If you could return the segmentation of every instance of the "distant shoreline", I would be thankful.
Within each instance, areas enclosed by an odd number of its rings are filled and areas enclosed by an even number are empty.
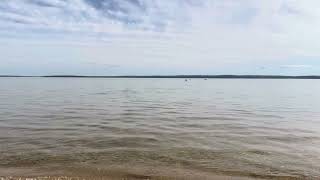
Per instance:
[[[189,78],[196,79],[200,79],[198,78],[205,79],[320,79],[320,76],[312,76],[314,75],[306,76],[294,76],[274,75],[156,75],[144,76],[146,75],[141,76],[137,75],[113,76],[91,76],[71,75],[56,75],[36,76],[29,76],[9,75],[0,75],[0,77],[22,77],[20,78],[27,77],[34,77],[55,78],[174,78],[191,79]]]

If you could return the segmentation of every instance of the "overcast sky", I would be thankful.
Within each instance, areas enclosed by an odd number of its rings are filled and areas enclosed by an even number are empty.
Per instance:
[[[320,0],[315,0],[0,0],[0,74],[40,75],[55,74],[103,75],[206,74],[247,74],[320,75]]]

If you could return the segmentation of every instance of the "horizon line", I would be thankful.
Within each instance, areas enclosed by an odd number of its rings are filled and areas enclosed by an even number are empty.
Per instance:
[[[224,75],[0,75],[0,77],[33,77],[54,78],[193,78],[220,79],[218,78],[223,79],[223,78],[228,79],[320,79],[320,75],[249,75],[251,74],[245,75],[238,75],[226,74]]]

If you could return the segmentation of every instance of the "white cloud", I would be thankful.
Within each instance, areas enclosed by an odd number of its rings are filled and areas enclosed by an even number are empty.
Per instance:
[[[302,68],[310,68],[314,67],[311,65],[297,64],[293,64],[291,65],[283,65],[280,67],[287,68],[299,68],[297,69]]]
[[[79,52],[83,60],[97,64],[114,64],[126,66],[139,66],[147,68],[167,67],[197,69],[208,69],[218,67],[226,68],[231,64],[244,64],[248,63],[263,64],[282,61],[289,64],[290,59],[295,59],[303,57],[320,57],[320,34],[320,13],[318,9],[320,2],[316,0],[270,0],[266,1],[246,0],[127,0],[120,1],[114,0],[106,0],[102,2],[98,0],[75,0],[1,0],[0,5],[0,40],[14,42],[12,39],[26,43],[51,44],[78,46]],[[36,55],[30,55],[29,59],[37,59]],[[59,47],[52,50],[59,54]],[[7,59],[13,56],[9,53]]]

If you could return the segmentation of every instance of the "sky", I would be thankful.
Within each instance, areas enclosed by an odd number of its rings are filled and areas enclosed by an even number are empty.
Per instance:
[[[320,0],[315,0],[0,0],[0,74],[31,75],[54,75],[58,74],[89,75],[166,75],[189,74],[229,74],[320,75]]]

